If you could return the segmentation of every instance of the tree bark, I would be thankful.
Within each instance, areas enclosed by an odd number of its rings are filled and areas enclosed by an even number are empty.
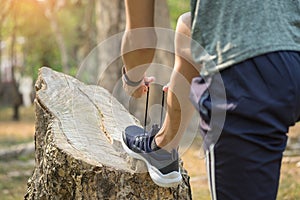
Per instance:
[[[122,148],[120,143],[122,131],[129,125],[139,125],[138,121],[106,90],[98,86],[88,86],[69,76],[51,70],[47,68],[41,68],[36,87],[37,93],[35,102],[36,108],[35,157],[35,167],[33,175],[28,181],[28,188],[25,199],[96,199],[191,199],[191,192],[187,172],[182,168],[183,181],[178,187],[170,188],[163,188],[154,184],[145,169],[144,164],[129,157]]]

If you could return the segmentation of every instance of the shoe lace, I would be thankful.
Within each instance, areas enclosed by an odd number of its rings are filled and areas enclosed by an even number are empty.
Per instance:
[[[148,109],[149,101],[150,87],[149,83],[146,82],[145,84],[148,88],[146,98],[145,112],[144,121],[144,134],[142,135],[136,136],[136,137],[133,143],[133,147],[141,151],[148,152],[152,151],[151,150],[150,143],[151,142],[150,140],[153,136],[148,134],[146,130],[147,128],[147,123]],[[164,111],[163,113],[164,105],[164,99],[165,93],[162,89],[162,94],[161,109],[160,124],[160,128],[162,125]]]
[[[133,146],[134,148],[140,150],[138,151],[142,151],[146,153],[150,151],[151,150],[150,147],[150,137],[147,135],[138,135],[140,136],[136,136],[135,140],[133,142]]]
[[[145,116],[144,117],[144,136],[146,133],[147,123],[148,109],[149,99],[150,87],[149,83],[145,83],[145,84],[148,88],[146,98]],[[162,95],[161,108],[160,123],[160,127],[162,127],[164,110],[164,101],[165,93],[162,89]]]

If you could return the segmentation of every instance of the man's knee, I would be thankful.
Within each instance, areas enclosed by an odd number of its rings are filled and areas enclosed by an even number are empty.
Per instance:
[[[176,53],[181,55],[185,57],[190,57],[190,45],[191,41],[190,37],[191,33],[190,27],[192,26],[190,25],[191,19],[191,14],[192,13],[188,12],[183,14],[177,19],[176,33],[180,33],[175,35],[175,49]]]
[[[191,14],[192,13],[188,12],[183,14],[178,18],[177,23],[177,29],[180,31],[184,31],[184,33],[188,30],[190,33],[191,25]]]

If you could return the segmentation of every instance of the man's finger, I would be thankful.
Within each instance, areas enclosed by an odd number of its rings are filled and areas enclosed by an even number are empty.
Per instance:
[[[169,87],[169,83],[164,86],[163,87],[163,91],[166,92],[168,91]]]
[[[151,76],[150,77],[146,77],[144,78],[144,82],[149,84],[155,81],[155,77]]]

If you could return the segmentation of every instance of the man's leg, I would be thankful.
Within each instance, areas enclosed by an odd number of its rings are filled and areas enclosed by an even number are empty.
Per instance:
[[[275,200],[277,192],[279,181],[282,153],[286,146],[288,127],[294,124],[299,117],[300,81],[300,53],[290,52],[274,52],[247,60],[221,72],[226,90],[227,98],[227,104],[231,106],[227,111],[224,127],[221,135],[217,143],[211,146],[208,152],[208,160],[209,174],[213,199],[230,200],[236,200],[240,199],[247,200]],[[212,87],[210,92],[214,90]]]
[[[133,157],[142,160],[146,163],[149,173],[153,181],[157,184],[164,187],[171,187],[180,183],[182,178],[179,168],[178,152],[177,150],[180,139],[185,130],[192,115],[193,107],[189,100],[190,83],[193,77],[199,75],[199,72],[191,62],[190,53],[190,43],[191,41],[189,37],[190,31],[189,25],[190,17],[188,13],[179,18],[177,26],[177,33],[175,37],[175,46],[176,54],[174,70],[171,76],[167,99],[167,112],[165,120],[161,129],[154,125],[149,132],[145,133],[142,128],[134,126],[127,127],[123,135],[122,145],[126,152]]]
[[[193,62],[191,57],[190,48],[190,24],[191,18],[190,13],[186,13],[181,15],[178,21],[176,29],[175,44],[175,62],[173,72],[171,76],[170,81],[167,97],[167,110],[165,119],[161,129],[155,137],[155,141],[158,146],[169,151],[178,147],[181,137],[186,129],[191,118],[193,114],[194,109],[189,99],[190,87],[191,82],[193,78],[199,75],[199,70]]]
[[[155,139],[157,145],[170,151],[172,149],[177,148],[180,139],[188,124],[193,112],[193,107],[189,100],[190,85],[192,78],[199,75],[199,72],[192,61],[190,51],[191,13],[186,13],[179,17],[176,28],[177,35],[175,37],[175,63],[173,72],[170,80],[169,91],[167,97],[167,113],[162,127]],[[152,62],[155,50],[147,48],[142,48],[132,51],[139,44],[149,43],[149,46],[155,46],[156,42],[156,37],[154,32],[148,29],[144,32],[134,32],[130,31],[137,28],[145,28],[154,26],[154,0],[149,0],[141,2],[130,0],[125,0],[126,10],[126,31],[124,35],[122,47],[123,59],[130,80],[135,81],[139,81],[148,67],[148,64]],[[132,95],[135,97],[139,97],[146,92],[146,86],[140,86]],[[129,91],[130,91],[130,88],[124,88]]]

